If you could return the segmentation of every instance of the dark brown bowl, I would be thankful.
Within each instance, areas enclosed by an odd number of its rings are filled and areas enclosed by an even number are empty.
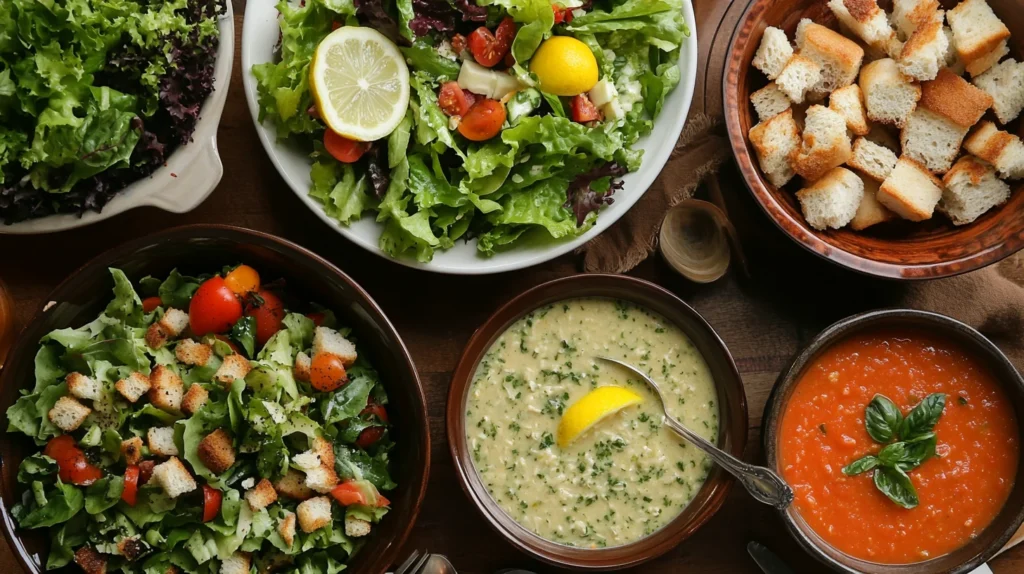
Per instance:
[[[348,567],[354,572],[382,573],[397,559],[396,555],[414,525],[426,490],[430,460],[429,434],[424,396],[414,363],[399,335],[372,298],[339,268],[302,247],[267,234],[234,227],[214,225],[195,225],[175,228],[126,243],[95,258],[64,281],[47,298],[52,307],[41,309],[19,335],[0,376],[0,407],[4,412],[18,398],[18,391],[33,381],[33,360],[40,337],[54,329],[81,325],[94,319],[109,302],[112,283],[107,267],[121,268],[133,282],[147,275],[162,277],[175,267],[187,272],[208,272],[229,263],[245,262],[253,266],[267,279],[284,278],[289,292],[334,310],[356,333],[372,364],[378,369],[389,396],[396,444],[390,470],[399,488],[389,495],[393,508]],[[48,550],[47,530],[17,530],[9,511],[23,489],[15,481],[21,458],[39,450],[29,438],[11,434],[0,441],[0,513],[4,535],[26,572],[41,574]],[[63,571],[78,571],[73,565]]]
[[[742,457],[747,435],[747,418],[746,401],[741,379],[728,349],[709,324],[691,307],[668,291],[649,282],[627,276],[588,274],[558,279],[532,288],[502,306],[473,334],[456,368],[449,391],[447,409],[447,431],[452,455],[462,487],[492,527],[519,549],[551,564],[583,570],[614,570],[636,565],[662,555],[690,536],[714,514],[722,504],[732,483],[732,477],[716,465],[696,496],[677,518],[653,534],[632,544],[602,549],[573,548],[548,541],[527,530],[506,514],[490,496],[473,464],[465,433],[466,400],[471,381],[480,361],[493,342],[514,322],[539,307],[562,300],[581,297],[605,297],[629,301],[661,314],[680,328],[693,342],[707,362],[716,383],[719,404],[723,405],[717,445],[737,457]]]
[[[1024,379],[1000,350],[986,337],[966,324],[945,316],[924,311],[895,309],[869,312],[844,319],[825,329],[782,371],[768,400],[762,423],[762,433],[767,466],[778,471],[778,426],[790,398],[806,367],[833,344],[857,333],[895,328],[909,328],[943,336],[959,344],[966,351],[981,359],[1001,384],[1013,403],[1018,425],[1024,418]],[[853,558],[835,549],[819,537],[800,516],[794,506],[780,513],[789,531],[807,552],[836,571],[848,573],[885,574],[928,574],[938,572],[953,574],[967,573],[993,557],[1007,542],[1024,522],[1024,465],[1018,465],[1014,488],[1003,508],[989,527],[963,547],[951,553],[923,562],[901,565],[884,565]]]
[[[733,36],[726,64],[723,97],[729,139],[739,168],[754,198],[772,221],[793,240],[813,253],[840,265],[865,274],[896,279],[927,279],[956,275],[992,264],[1024,248],[1024,194],[1017,189],[1007,204],[986,214],[970,225],[958,227],[939,214],[927,222],[915,223],[901,221],[877,225],[860,233],[847,229],[821,231],[813,230],[804,219],[794,193],[800,189],[799,177],[780,190],[764,178],[747,133],[758,122],[748,96],[768,83],[763,74],[751,65],[766,26],[782,28],[792,40],[798,22],[805,17],[836,29],[835,20],[825,0],[753,0],[741,19]],[[1020,0],[988,0],[989,4],[1011,31],[1011,55],[1019,59],[1024,45],[1024,19],[1019,18]],[[957,4],[957,0],[941,0],[947,10]],[[879,1],[879,5],[891,9],[891,2]],[[1016,132],[1015,121],[1007,130]]]

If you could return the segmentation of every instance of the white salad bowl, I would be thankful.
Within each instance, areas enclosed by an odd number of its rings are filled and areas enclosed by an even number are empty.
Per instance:
[[[663,169],[683,128],[695,90],[698,49],[694,15],[691,0],[684,0],[684,19],[691,33],[682,43],[679,61],[682,79],[665,101],[661,114],[655,121],[652,133],[638,141],[633,147],[645,150],[642,164],[638,171],[624,175],[624,188],[615,194],[613,203],[601,210],[594,226],[583,235],[564,241],[552,241],[537,245],[518,245],[487,258],[477,253],[476,240],[460,241],[448,251],[437,250],[430,262],[422,263],[408,257],[393,260],[403,265],[440,273],[470,275],[497,273],[525,268],[548,261],[577,248],[594,238],[618,220],[641,198]],[[365,217],[346,226],[327,216],[318,202],[309,196],[311,162],[307,154],[296,146],[277,141],[276,129],[270,122],[260,123],[256,79],[252,71],[253,65],[274,61],[280,31],[275,3],[267,1],[249,1],[244,15],[241,54],[246,98],[260,139],[275,167],[296,195],[326,224],[349,240],[370,251],[392,259],[377,246],[383,227],[371,217]]]
[[[200,108],[200,115],[190,143],[179,147],[166,159],[165,163],[151,174],[130,184],[111,198],[101,211],[88,211],[80,216],[73,213],[57,214],[6,225],[0,223],[0,234],[44,234],[77,228],[99,222],[136,207],[153,206],[172,213],[186,213],[198,207],[214,190],[223,175],[223,167],[217,147],[217,132],[230,82],[234,56],[234,22],[231,1],[224,3],[226,11],[219,18],[219,41],[214,72],[214,90]]]

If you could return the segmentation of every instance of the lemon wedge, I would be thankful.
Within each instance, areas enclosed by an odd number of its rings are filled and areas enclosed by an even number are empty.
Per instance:
[[[553,36],[541,44],[530,61],[530,69],[537,77],[542,91],[559,96],[575,96],[591,90],[598,83],[599,73],[597,61],[591,49],[584,43],[574,38],[565,36]]]
[[[557,431],[557,440],[560,447],[564,448],[573,442],[591,428],[606,418],[625,408],[642,402],[642,397],[630,390],[621,387],[605,386],[594,390],[566,409],[560,421]]]
[[[321,41],[315,52],[310,66],[309,79],[312,96],[320,116],[331,130],[345,137],[358,141],[374,141],[387,136],[397,127],[406,114],[410,97],[410,84],[408,67],[396,45],[379,32],[370,28],[345,26],[337,29]]]

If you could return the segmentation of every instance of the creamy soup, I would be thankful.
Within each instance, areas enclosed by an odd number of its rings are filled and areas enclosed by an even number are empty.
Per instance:
[[[717,440],[719,415],[714,383],[708,366],[688,337],[662,316],[630,303],[600,298],[583,298],[563,301],[534,311],[515,323],[495,341],[479,365],[470,389],[466,413],[467,438],[475,466],[492,497],[517,522],[545,539],[570,546],[596,548],[629,544],[654,532],[675,518],[697,493],[711,468],[711,460],[664,425],[659,401],[642,380],[618,366],[594,359],[599,355],[620,359],[639,367],[662,385],[668,411],[685,425],[711,441]],[[563,450],[554,439],[563,411],[595,388],[612,385],[628,388],[643,397],[643,401],[602,421]]]

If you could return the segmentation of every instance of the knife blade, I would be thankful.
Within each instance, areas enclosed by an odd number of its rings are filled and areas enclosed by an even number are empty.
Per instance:
[[[765,574],[794,574],[792,570],[776,555],[763,545],[756,542],[752,541],[747,544],[747,551]]]

